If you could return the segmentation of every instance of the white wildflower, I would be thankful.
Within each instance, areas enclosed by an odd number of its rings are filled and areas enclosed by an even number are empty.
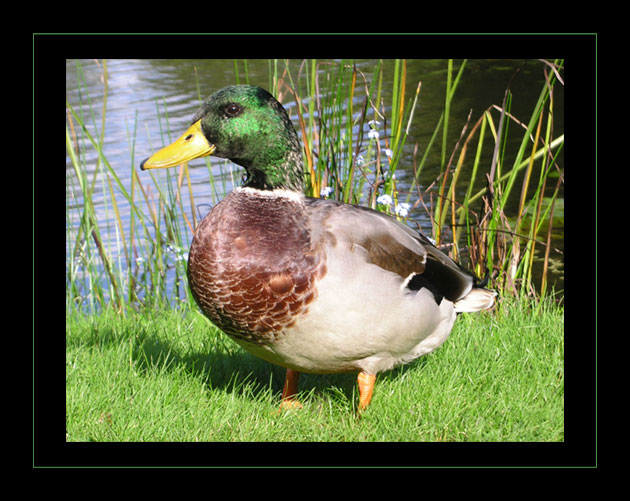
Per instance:
[[[368,123],[370,130],[368,133],[368,138],[378,140],[380,136],[379,137],[379,133],[376,129],[376,125],[380,123],[379,122],[375,120],[370,120]]]
[[[384,150],[384,152],[388,158],[392,158],[393,154],[392,150],[388,148]]]
[[[376,200],[378,204],[384,205],[391,206],[392,202],[392,198],[389,194],[384,194],[379,196]]]
[[[333,187],[327,186],[329,187],[325,187],[320,190],[320,196],[323,198],[325,198],[329,196],[333,191]]]
[[[400,216],[401,217],[407,217],[409,213],[409,210],[411,206],[411,204],[402,202],[396,205],[395,210],[396,215]]]

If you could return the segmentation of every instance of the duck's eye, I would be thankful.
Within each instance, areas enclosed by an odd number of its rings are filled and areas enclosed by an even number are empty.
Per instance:
[[[226,106],[225,111],[226,115],[230,117],[235,117],[239,115],[242,111],[242,107],[239,104],[235,103],[231,103]]]

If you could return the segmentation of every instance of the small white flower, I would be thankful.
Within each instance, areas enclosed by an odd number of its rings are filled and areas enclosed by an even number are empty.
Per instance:
[[[356,159],[357,165],[360,166],[364,164],[365,163],[365,159],[364,159],[363,155],[359,155]]]
[[[139,264],[145,262],[145,259],[144,258],[139,256],[135,260],[137,264]]]
[[[185,249],[174,245],[168,244],[166,247],[166,253],[171,254],[176,262],[180,262],[188,259],[188,254]]]
[[[396,205],[395,210],[396,215],[400,216],[401,217],[407,217],[409,213],[409,210],[411,206],[411,204],[402,202]]]
[[[370,130],[368,133],[368,138],[378,140],[379,138],[379,132],[375,130]]]
[[[384,151],[386,155],[388,158],[392,158],[393,154],[392,150],[390,149],[385,149]]]
[[[333,187],[327,186],[329,187],[325,187],[320,190],[320,196],[323,198],[325,198],[329,196],[333,191]]]
[[[381,123],[375,120],[371,120],[369,121],[368,122],[368,126],[372,129],[373,129],[375,125],[379,124]]]
[[[387,194],[384,194],[379,196],[376,200],[378,204],[384,205],[391,206],[392,202],[392,200],[391,196]]]

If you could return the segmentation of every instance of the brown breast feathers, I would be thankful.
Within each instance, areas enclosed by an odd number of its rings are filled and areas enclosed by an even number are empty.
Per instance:
[[[259,344],[270,343],[281,330],[294,324],[297,316],[306,312],[308,304],[315,299],[317,292],[315,284],[326,272],[324,252],[312,243],[303,204],[292,199],[260,195],[248,190],[235,190],[219,203],[201,223],[196,231],[190,251],[188,270],[190,287],[200,308],[217,326],[230,335]]]

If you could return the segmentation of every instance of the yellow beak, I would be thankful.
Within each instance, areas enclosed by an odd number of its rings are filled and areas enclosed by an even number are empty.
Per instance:
[[[140,166],[141,170],[173,167],[197,158],[210,155],[216,150],[216,146],[209,143],[202,132],[201,125],[201,119],[191,125],[185,133],[173,143],[159,150],[151,156],[143,161]]]

